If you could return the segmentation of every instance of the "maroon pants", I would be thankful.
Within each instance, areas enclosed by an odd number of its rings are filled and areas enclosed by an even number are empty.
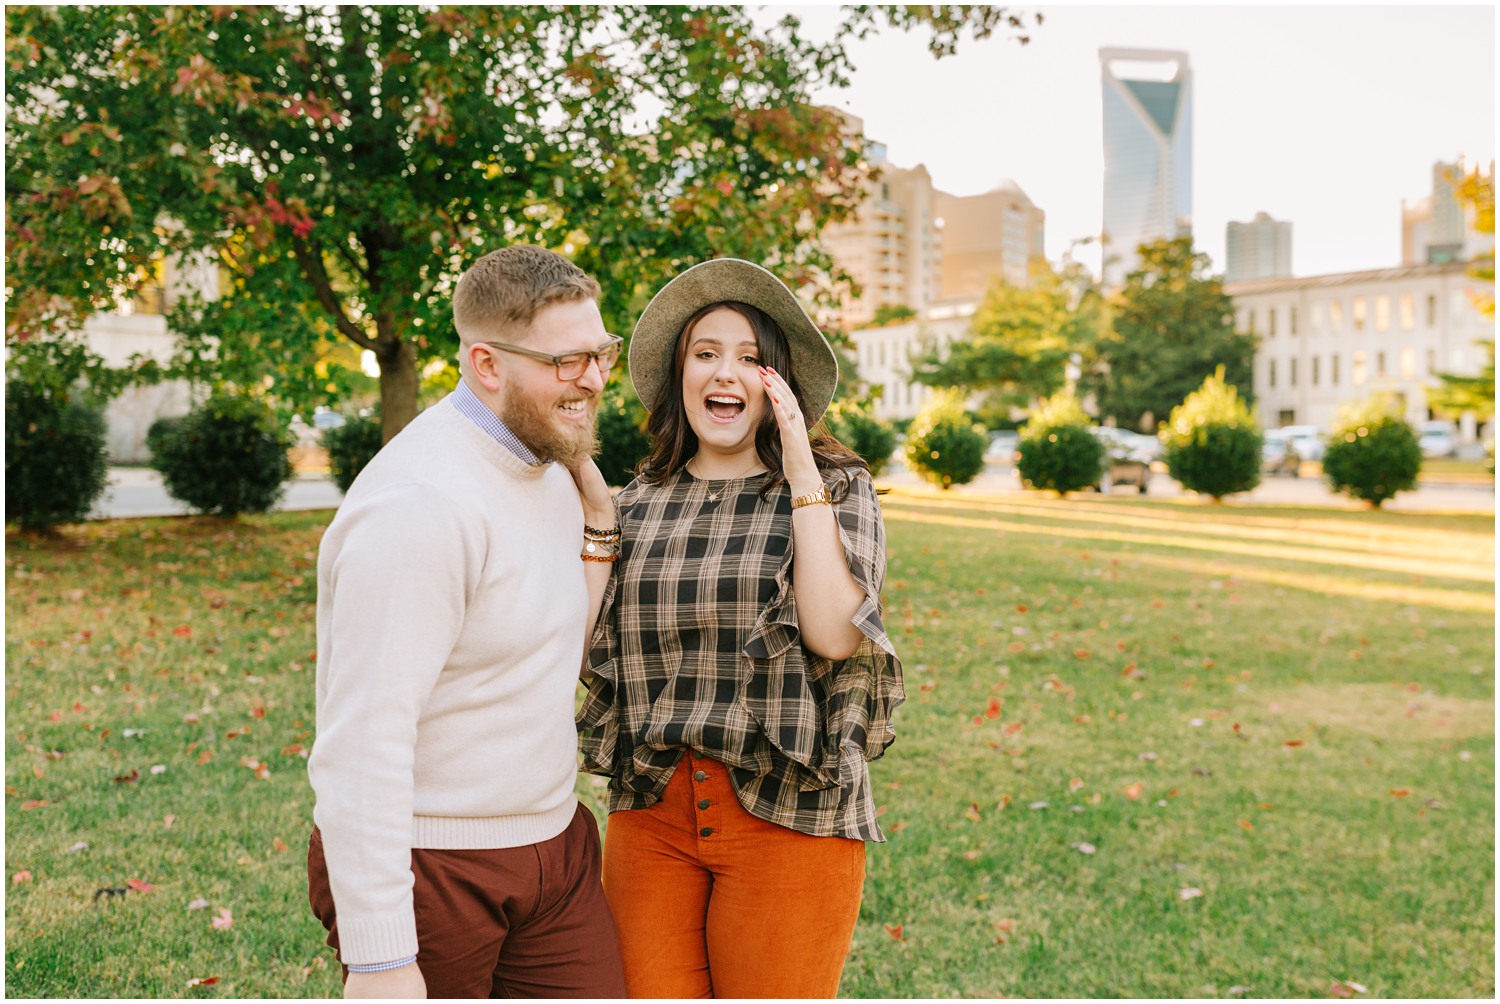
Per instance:
[[[615,926],[602,893],[598,829],[592,813],[582,804],[565,832],[542,843],[513,848],[478,850],[413,849],[412,858],[419,966],[430,998],[624,998],[626,994]],[[327,943],[337,951],[339,946],[335,906],[329,885],[320,832],[315,828],[310,838],[308,859],[309,897],[313,912],[329,931]]]

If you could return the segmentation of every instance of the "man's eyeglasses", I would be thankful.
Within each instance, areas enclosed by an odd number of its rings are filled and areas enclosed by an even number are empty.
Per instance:
[[[597,362],[606,377],[620,355],[624,339],[611,334],[609,343],[597,350],[573,352],[562,355],[551,355],[511,344],[493,341],[481,342],[486,345],[553,364],[559,381],[568,382],[576,380],[584,374],[588,366]]]

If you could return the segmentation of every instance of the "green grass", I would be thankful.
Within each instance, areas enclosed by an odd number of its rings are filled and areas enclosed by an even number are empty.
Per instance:
[[[851,997],[1154,996],[1328,996],[1339,981],[1357,981],[1374,997],[1494,995],[1493,523],[1490,518],[1112,499],[1081,500],[898,491],[885,497],[891,550],[885,619],[906,665],[909,700],[898,715],[898,742],[873,771],[889,842],[871,847],[864,905],[841,991]],[[311,804],[302,755],[312,731],[314,561],[326,512],[246,519],[237,525],[190,519],[92,523],[52,540],[7,536],[7,873],[33,876],[6,889],[6,989],[11,996],[312,997],[338,994],[337,970],[305,902],[304,862]],[[134,878],[152,890],[93,898]],[[579,790],[598,810],[600,788],[585,776]],[[234,925],[215,931],[210,918],[228,908]]]

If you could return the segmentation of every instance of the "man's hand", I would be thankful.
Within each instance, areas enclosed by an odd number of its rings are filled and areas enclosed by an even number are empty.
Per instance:
[[[412,964],[397,969],[373,973],[349,973],[344,988],[346,999],[427,999],[426,983],[417,964]]]

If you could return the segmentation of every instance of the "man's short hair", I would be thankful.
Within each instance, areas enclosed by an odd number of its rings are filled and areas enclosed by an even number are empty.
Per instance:
[[[459,279],[453,297],[454,322],[461,340],[465,343],[491,338],[514,340],[524,338],[535,316],[550,304],[588,298],[597,300],[601,292],[598,283],[570,261],[550,250],[534,245],[515,245],[492,251],[475,262]]]

